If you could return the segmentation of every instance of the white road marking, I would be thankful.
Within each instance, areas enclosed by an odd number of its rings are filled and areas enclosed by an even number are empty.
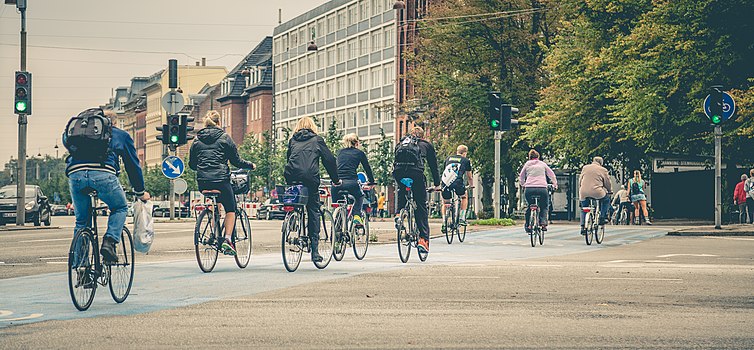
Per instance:
[[[754,241],[754,238],[750,238],[734,237],[723,237],[709,236],[705,236],[705,238],[716,239],[736,240],[749,241]]]
[[[33,264],[29,263],[5,263],[3,262],[0,266],[11,266],[9,267],[18,266],[30,266]]]
[[[543,264],[541,265],[526,265],[524,266],[531,267],[562,267],[562,265],[547,265]]]
[[[69,241],[72,239],[70,238],[57,238],[53,239],[46,239],[32,240],[28,240],[20,241],[17,243],[32,243],[43,242],[62,241]]]
[[[69,257],[65,256],[63,257],[46,257],[38,258],[41,260],[55,260],[66,259]]]
[[[28,316],[10,319],[0,319],[0,321],[7,321],[5,322],[14,321],[19,321],[33,319],[42,317],[44,314],[39,313],[35,313]]]
[[[684,256],[703,257],[715,257],[718,255],[704,254],[668,254],[664,255],[656,256],[659,258],[664,258],[680,256]]]
[[[194,249],[186,249],[182,250],[172,250],[162,251],[165,253],[179,253],[190,252],[194,252]]]
[[[682,279],[664,278],[630,278],[608,277],[587,277],[584,279],[591,280],[633,280],[654,281],[683,281]]]
[[[13,314],[13,312],[8,310],[0,310],[0,317],[2,317],[9,316]]]
[[[406,279],[423,278],[429,278],[436,279],[440,278],[465,279],[500,279],[500,277],[498,276],[439,276],[423,275],[420,275],[416,276],[401,276],[400,278]]]
[[[64,265],[69,263],[66,261],[49,261],[45,263],[48,264],[59,264]]]

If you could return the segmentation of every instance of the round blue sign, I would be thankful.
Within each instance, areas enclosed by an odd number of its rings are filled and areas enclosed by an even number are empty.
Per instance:
[[[185,169],[184,162],[179,158],[175,156],[168,156],[163,160],[162,165],[162,171],[163,175],[170,179],[174,179],[180,177],[183,173]]]
[[[722,92],[723,106],[723,110],[722,121],[732,120],[735,113],[735,102],[733,97],[726,92]],[[712,113],[711,108],[710,94],[705,99],[703,105],[704,112],[708,118],[711,118]]]

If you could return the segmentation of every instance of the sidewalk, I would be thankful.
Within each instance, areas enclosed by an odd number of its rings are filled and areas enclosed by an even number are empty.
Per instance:
[[[735,224],[731,225],[724,225],[719,229],[715,229],[713,225],[705,226],[698,226],[691,228],[687,228],[669,232],[668,236],[754,236],[754,225],[748,224]]]

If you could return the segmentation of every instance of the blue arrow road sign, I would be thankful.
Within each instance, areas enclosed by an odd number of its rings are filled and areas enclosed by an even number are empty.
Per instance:
[[[733,97],[726,92],[722,92],[723,100],[723,110],[722,121],[732,120],[735,113],[735,102]],[[703,104],[704,112],[708,118],[711,118],[711,109],[710,94],[705,99]]]
[[[185,169],[184,162],[179,158],[175,156],[168,156],[163,160],[162,165],[162,172],[166,177],[170,179],[174,179],[180,177],[183,173]]]

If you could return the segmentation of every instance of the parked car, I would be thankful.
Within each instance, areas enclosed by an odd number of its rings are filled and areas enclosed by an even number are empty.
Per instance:
[[[168,209],[169,205],[169,201],[158,201],[154,202],[153,209],[153,217],[170,217],[170,213]],[[176,217],[181,217],[185,218],[190,217],[189,208],[180,205],[179,201],[174,204],[174,211]]]
[[[51,206],[52,210],[52,215],[55,216],[66,216],[70,215],[68,210],[65,205],[53,205]]]
[[[263,218],[267,220],[270,220],[274,218],[284,219],[286,214],[280,201],[279,198],[270,198],[263,203],[257,211],[257,219],[261,220]]]
[[[25,222],[30,222],[37,226],[41,225],[50,226],[51,224],[52,209],[47,197],[43,194],[39,186],[31,185],[27,185],[25,191]],[[16,202],[18,197],[15,185],[10,185],[0,188],[0,225],[4,225],[8,223],[14,223],[16,219]]]

